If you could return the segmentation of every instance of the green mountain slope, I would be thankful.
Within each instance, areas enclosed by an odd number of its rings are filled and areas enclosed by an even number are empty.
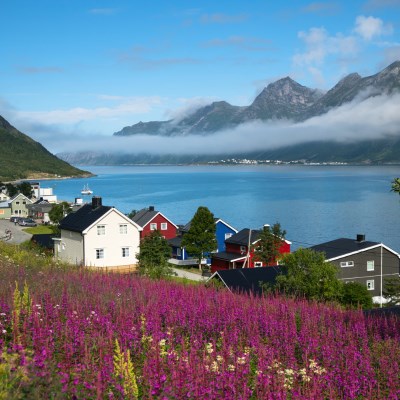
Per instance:
[[[39,143],[19,131],[10,124],[0,115],[0,180],[5,181],[21,179],[33,179],[54,177],[59,176],[64,177],[75,176],[77,177],[90,175],[89,172],[80,170],[61,160],[52,154]]]

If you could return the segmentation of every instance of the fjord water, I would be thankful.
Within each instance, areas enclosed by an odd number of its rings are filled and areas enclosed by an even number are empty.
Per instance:
[[[400,167],[395,166],[244,166],[91,166],[83,168],[97,175],[89,179],[73,179],[44,181],[41,186],[53,188],[59,199],[72,201],[77,197],[83,197],[85,202],[92,199],[79,193],[87,183],[95,196],[102,196],[104,205],[111,205],[126,213],[153,205],[176,224],[184,224],[189,221],[199,206],[207,206],[214,214],[237,229],[248,227],[254,229],[277,222],[287,231],[286,237],[293,243],[292,248],[305,247],[341,237],[355,238],[358,233],[365,234],[367,240],[381,242],[400,252],[400,196],[390,191],[392,178],[400,176]]]

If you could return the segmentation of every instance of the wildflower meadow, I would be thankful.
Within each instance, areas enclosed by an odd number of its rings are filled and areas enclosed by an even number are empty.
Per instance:
[[[199,285],[185,285],[165,280],[153,281],[133,275],[104,274],[77,268],[66,268],[55,265],[28,267],[3,255],[0,259],[0,399],[271,399],[400,399],[400,320],[394,317],[365,317],[361,311],[346,311],[336,306],[272,296],[260,298],[236,294]]]

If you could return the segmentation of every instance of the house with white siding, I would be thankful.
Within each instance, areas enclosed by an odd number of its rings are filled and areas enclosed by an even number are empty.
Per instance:
[[[112,206],[103,206],[101,197],[93,196],[91,204],[86,204],[77,211],[66,216],[60,223],[61,237],[54,239],[54,251],[57,258],[66,262],[87,267],[105,268],[119,270],[132,270],[136,268],[140,242],[140,232],[142,228],[125,215]]]

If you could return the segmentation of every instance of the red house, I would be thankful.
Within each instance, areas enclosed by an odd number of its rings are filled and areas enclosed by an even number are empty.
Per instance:
[[[211,272],[213,273],[219,270],[242,268],[249,268],[270,266],[274,265],[278,265],[278,261],[272,264],[266,265],[261,261],[256,261],[254,254],[254,247],[259,240],[259,236],[262,230],[252,230],[245,228],[229,238],[225,240],[226,251],[212,254],[211,265]],[[291,242],[284,239],[283,238],[279,250],[280,254],[290,253],[290,248]]]
[[[155,230],[158,230],[165,239],[170,239],[176,237],[178,227],[171,221],[167,218],[160,212],[155,210],[153,205],[148,208],[143,209],[136,213],[132,220],[142,228],[141,235],[141,239]]]

